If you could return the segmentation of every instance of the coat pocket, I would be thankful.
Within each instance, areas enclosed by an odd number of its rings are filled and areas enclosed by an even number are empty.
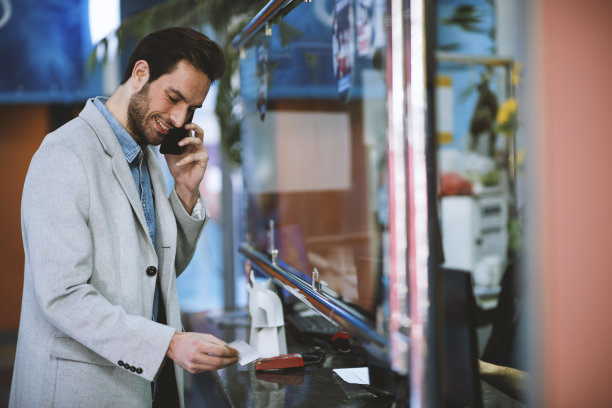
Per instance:
[[[51,348],[51,356],[68,360],[76,361],[99,365],[115,367],[115,365],[75,340],[69,337],[60,336],[55,337]]]

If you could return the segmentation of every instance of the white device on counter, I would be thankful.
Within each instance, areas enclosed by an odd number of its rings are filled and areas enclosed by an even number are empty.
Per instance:
[[[250,345],[263,357],[272,357],[287,353],[284,319],[282,304],[280,299],[273,289],[274,285],[273,281],[269,278],[265,285],[255,281],[253,272],[251,269],[247,288],[249,295],[249,311],[251,318]]]

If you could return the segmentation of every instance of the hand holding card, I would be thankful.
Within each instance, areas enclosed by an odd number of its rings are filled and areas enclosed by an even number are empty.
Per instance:
[[[260,358],[261,357],[258,352],[249,345],[249,344],[242,340],[236,340],[228,344],[228,346],[238,351],[239,357],[239,363],[242,367],[247,364]]]

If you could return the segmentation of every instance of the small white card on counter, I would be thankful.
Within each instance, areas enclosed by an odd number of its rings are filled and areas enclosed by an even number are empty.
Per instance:
[[[228,346],[237,350],[239,354],[239,363],[242,367],[247,364],[260,358],[260,354],[246,342],[242,340],[236,340],[228,344]]]
[[[341,368],[333,369],[334,372],[339,375],[342,379],[348,383],[369,385],[370,384],[368,367],[361,367],[357,368]]]

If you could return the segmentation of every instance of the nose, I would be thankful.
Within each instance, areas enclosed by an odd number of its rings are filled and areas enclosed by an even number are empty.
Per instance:
[[[188,115],[188,107],[186,106],[177,106],[176,108],[171,111],[170,116],[173,126],[177,127],[178,128],[183,127],[186,122]]]

